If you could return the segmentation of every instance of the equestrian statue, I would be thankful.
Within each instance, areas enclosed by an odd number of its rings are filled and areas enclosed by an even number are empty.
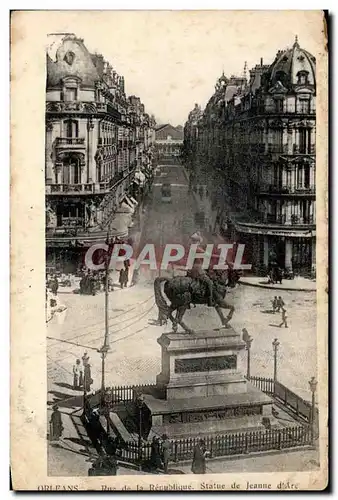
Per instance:
[[[190,309],[191,304],[196,305],[205,304],[211,307],[215,307],[217,313],[221,320],[223,328],[229,328],[229,323],[235,310],[235,307],[226,302],[225,297],[227,287],[234,288],[239,280],[240,274],[229,265],[227,270],[220,270],[210,269],[203,271],[200,267],[195,266],[188,272],[186,276],[177,276],[173,278],[157,277],[154,282],[154,287],[155,301],[159,311],[159,315],[163,320],[167,318],[171,320],[173,327],[173,331],[177,333],[178,325],[180,325],[186,333],[193,334],[193,330],[188,327],[183,321],[183,317],[187,309]],[[228,316],[224,317],[222,309],[230,310]],[[167,304],[166,298],[170,300],[170,305]],[[162,292],[162,283],[165,283],[163,288],[164,294]],[[172,316],[174,311],[176,311],[176,317]]]

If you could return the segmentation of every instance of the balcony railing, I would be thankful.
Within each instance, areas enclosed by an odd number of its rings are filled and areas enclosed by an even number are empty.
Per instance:
[[[289,226],[290,225],[294,226],[303,225],[312,225],[315,223],[313,215],[305,217],[301,217],[297,215],[292,215],[287,217],[286,214],[277,215],[271,214],[262,214],[257,218],[257,222],[261,222],[266,224],[281,225]]]
[[[73,193],[80,194],[84,194],[93,193],[95,189],[95,185],[93,184],[50,184],[46,185],[46,193],[48,194],[59,193],[64,193],[69,194]]]
[[[314,115],[316,114],[316,110],[312,108],[306,109],[308,110],[302,109],[287,109],[283,108],[281,109],[277,108],[274,106],[263,105],[256,108],[257,110],[257,114],[282,114],[303,115]]]
[[[58,137],[60,138],[56,138],[56,147],[80,146],[84,147],[85,143],[85,138],[62,138]]]
[[[303,186],[290,186],[286,185],[268,184],[258,184],[256,187],[256,192],[263,194],[274,194],[279,195],[296,194],[303,195],[314,194],[316,190],[315,185]]]

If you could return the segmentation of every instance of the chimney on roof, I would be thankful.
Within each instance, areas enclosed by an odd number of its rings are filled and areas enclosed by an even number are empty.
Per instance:
[[[260,65],[263,66],[263,59],[261,56],[260,61]]]

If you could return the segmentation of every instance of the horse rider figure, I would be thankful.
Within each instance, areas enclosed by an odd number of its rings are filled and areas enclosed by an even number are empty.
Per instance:
[[[213,290],[213,282],[206,272],[205,271],[201,266],[201,265],[195,263],[192,268],[191,270],[187,271],[187,276],[198,280],[203,284],[206,285],[208,292],[208,306],[210,307],[214,307]]]

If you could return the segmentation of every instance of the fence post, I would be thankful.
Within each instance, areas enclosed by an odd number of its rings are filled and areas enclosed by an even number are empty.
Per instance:
[[[317,384],[317,382],[313,376],[309,382],[310,389],[312,394],[311,411],[310,413],[311,417],[310,423],[311,437],[311,443],[312,447],[314,443],[315,425],[315,396]]]
[[[281,447],[281,430],[278,430],[278,438],[277,449],[279,449],[280,451]]]
[[[177,450],[178,446],[177,441],[175,441],[174,446],[174,462],[177,462]]]
[[[272,344],[274,351],[274,374],[273,379],[274,381],[273,394],[275,394],[275,385],[277,381],[277,358],[278,348],[280,344],[277,338],[276,337],[272,343]]]
[[[245,432],[245,454],[248,454],[249,452],[249,443],[248,434],[249,433]]]

